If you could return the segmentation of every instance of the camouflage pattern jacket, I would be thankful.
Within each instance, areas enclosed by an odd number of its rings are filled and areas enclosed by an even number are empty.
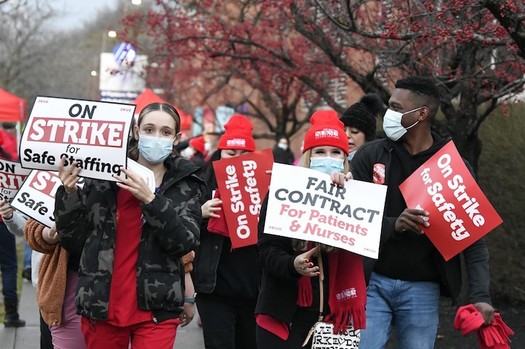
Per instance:
[[[137,266],[137,299],[139,308],[152,311],[154,315],[153,321],[160,321],[179,316],[184,300],[184,272],[181,257],[198,246],[201,215],[200,197],[205,183],[195,174],[198,168],[188,160],[176,156],[164,161],[167,167],[163,185],[152,202],[142,206],[144,223],[139,247]],[[67,194],[63,186],[59,187],[56,195],[55,210],[56,226],[63,246],[66,250],[77,251],[82,248],[79,270],[79,277],[75,302],[77,306],[77,313],[95,320],[106,320],[108,316],[110,286],[112,277],[116,231],[116,192],[118,188],[114,183],[107,181],[88,179],[82,189],[71,195]]]

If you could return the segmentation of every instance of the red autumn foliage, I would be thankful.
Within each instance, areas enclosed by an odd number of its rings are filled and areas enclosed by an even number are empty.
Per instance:
[[[250,113],[268,127],[258,133],[261,137],[295,133],[306,120],[303,105],[314,107],[321,99],[339,112],[347,106],[337,103],[329,88],[331,81],[342,74],[366,92],[377,92],[386,103],[394,81],[403,76],[419,74],[432,75],[440,83],[444,121],[439,127],[440,131],[454,137],[461,152],[476,167],[480,149],[477,133],[481,124],[499,104],[523,88],[525,71],[525,29],[524,20],[525,6],[522,0],[451,0],[447,1],[413,0],[371,1],[330,0],[216,1],[210,0],[177,2],[157,0],[157,6],[145,16],[136,15],[126,19],[126,28],[145,28],[138,33],[128,30],[127,39],[135,42],[150,56],[149,85],[164,88],[168,96],[186,108],[207,103],[216,104],[219,97],[234,105],[245,103],[250,105]]]

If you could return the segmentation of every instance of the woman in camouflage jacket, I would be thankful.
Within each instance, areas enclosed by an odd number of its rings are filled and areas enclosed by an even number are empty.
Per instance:
[[[130,156],[154,172],[157,190],[153,193],[139,175],[126,169],[121,170],[128,178],[115,176],[119,182],[88,179],[82,189],[76,188],[80,167],[59,165],[59,174],[63,184],[57,191],[55,213],[57,230],[64,248],[73,250],[82,248],[76,297],[77,312],[82,316],[82,330],[89,348],[103,347],[128,348],[131,339],[134,348],[172,348],[184,300],[184,272],[181,257],[198,246],[201,217],[200,198],[204,183],[195,173],[199,169],[189,161],[171,153],[171,148],[180,138],[180,117],[174,108],[167,104],[153,103],[143,109],[134,130],[134,137],[139,144],[130,151]]]

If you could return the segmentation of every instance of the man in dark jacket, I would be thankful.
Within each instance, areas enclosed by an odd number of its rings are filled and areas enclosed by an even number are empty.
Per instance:
[[[421,229],[430,225],[432,220],[426,211],[413,208],[408,208],[398,187],[402,182],[446,144],[446,140],[431,132],[431,124],[439,108],[440,99],[438,90],[431,78],[413,77],[398,81],[389,101],[389,107],[384,117],[383,128],[388,138],[367,143],[358,150],[351,164],[354,179],[377,183],[388,186],[381,236],[379,260],[367,260],[365,264],[366,274],[370,278],[366,304],[367,326],[362,333],[360,349],[383,349],[389,338],[392,324],[396,327],[399,347],[405,349],[420,349],[433,348],[439,320],[439,293],[457,298],[461,285],[461,264],[459,255],[446,262]],[[485,241],[481,239],[463,251],[469,279],[469,300],[482,314],[486,324],[492,323],[495,309],[490,305],[488,251]]]

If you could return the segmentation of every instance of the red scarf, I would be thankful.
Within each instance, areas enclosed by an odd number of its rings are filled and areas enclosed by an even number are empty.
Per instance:
[[[366,296],[366,287],[362,257],[356,254],[343,250],[339,249],[328,254],[329,274],[328,297],[328,302],[331,313],[326,316],[325,321],[334,323],[334,333],[344,332],[347,328],[348,324],[352,323],[354,329],[362,329],[366,327],[366,316],[365,312]],[[312,305],[312,289],[310,277],[304,276],[298,280],[298,305],[303,307]]]

